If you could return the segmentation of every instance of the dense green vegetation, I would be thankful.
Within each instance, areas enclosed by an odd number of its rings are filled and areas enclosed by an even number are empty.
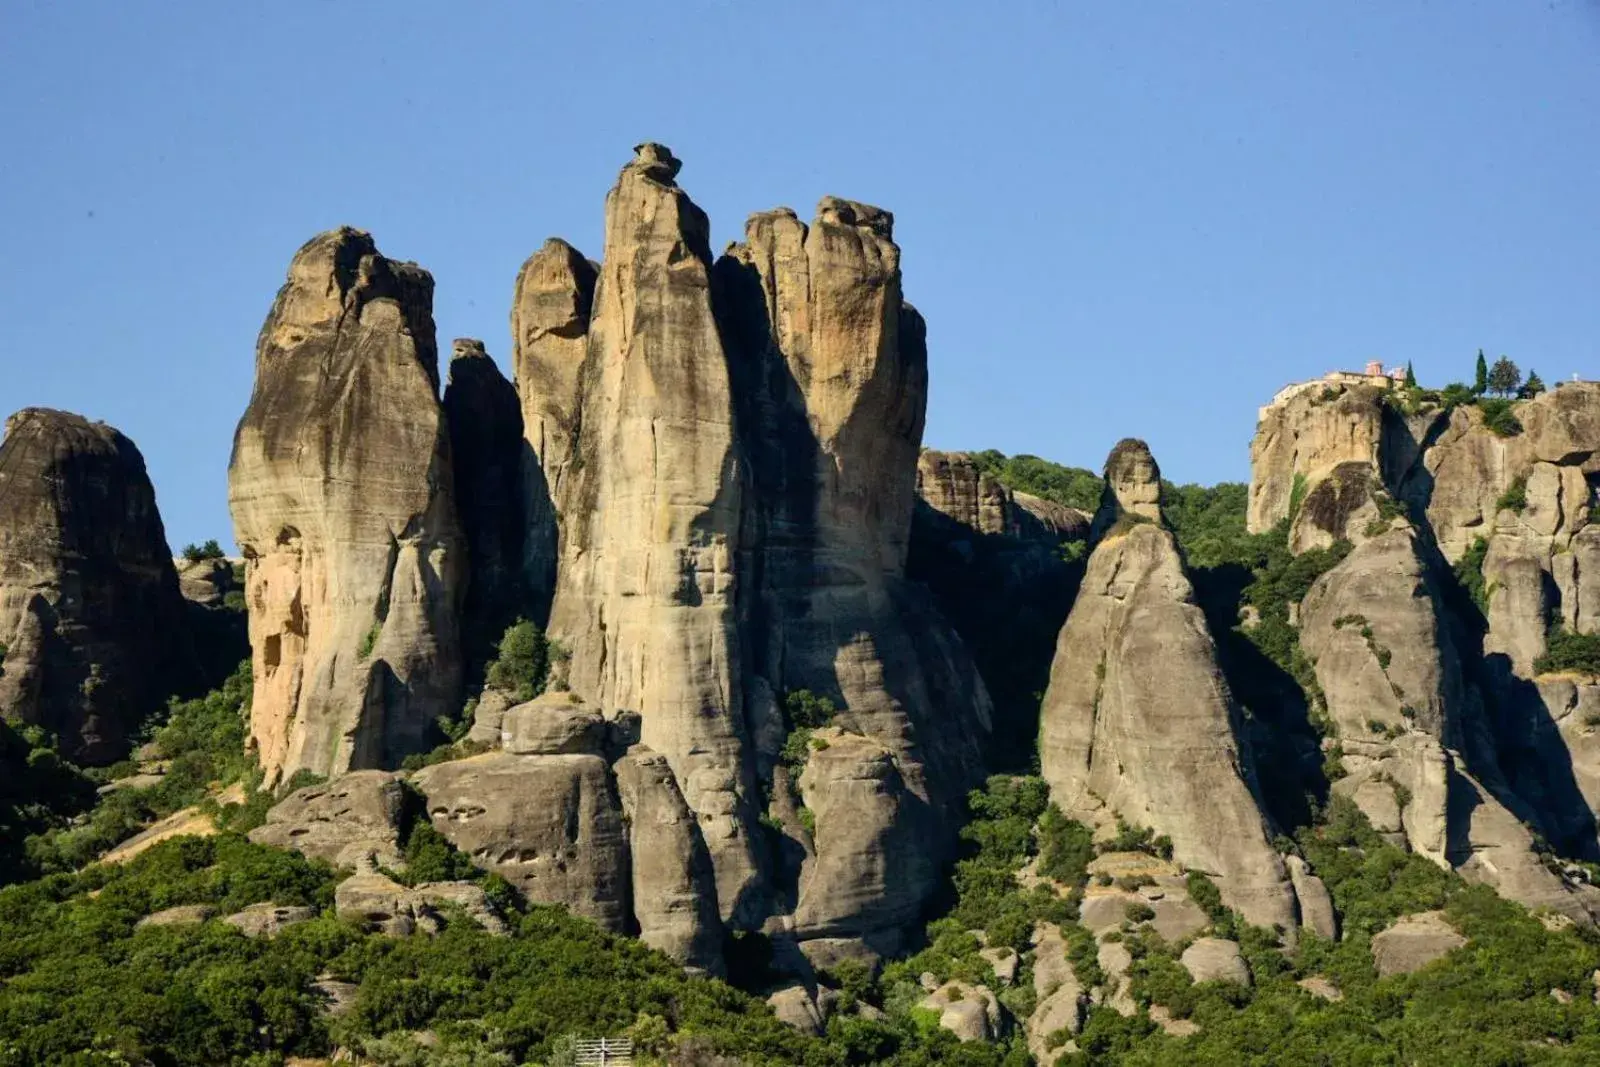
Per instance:
[[[970,454],[980,472],[986,473],[1011,489],[1027,493],[1093,514],[1099,505],[1103,488],[1103,480],[1100,475],[1086,469],[1065,466],[1027,454],[1008,457],[997,451],[987,450]]]
[[[172,700],[162,720],[147,728],[157,758],[166,763],[165,773],[153,785],[115,788],[96,802],[95,786],[129,777],[138,769],[131,761],[85,774],[61,760],[52,738],[33,727],[19,733],[0,726],[0,766],[16,769],[15,787],[10,773],[0,793],[0,822],[15,819],[22,835],[5,834],[9,855],[0,858],[0,883],[77,869],[162,816],[201,802],[220,788],[240,781],[248,785],[246,804],[211,808],[220,818],[259,817],[266,798],[254,799],[255,765],[245,748],[251,685],[250,664],[246,662],[215,692],[189,701]]]
[[[761,1002],[719,981],[689,977],[665,956],[548,906],[517,907],[505,897],[515,936],[496,939],[459,917],[439,937],[387,938],[336,920],[328,911],[338,874],[324,865],[227,835],[164,842],[121,868],[94,867],[0,890],[0,1065],[74,1060],[83,1063],[140,1062],[181,1065],[280,1062],[283,1055],[327,1055],[335,1044],[363,1049],[381,1063],[544,1062],[566,1035],[645,1034],[659,1051],[688,1047],[770,1064],[1018,1065],[1027,1060],[996,1046],[960,1046],[949,1033],[919,1028],[908,1010],[878,1022],[858,1017],[835,1017],[824,1039],[806,1038],[777,1021]],[[211,904],[223,915],[260,901],[318,907],[324,915],[269,939],[250,939],[222,922],[135,929],[140,917],[179,904]],[[337,1020],[319,1011],[318,976],[358,984],[353,1010]],[[407,854],[414,863],[453,863],[421,822]],[[439,1036],[441,1046],[424,1053],[404,1036],[425,1029]],[[841,981],[865,992],[864,975],[844,969]]]
[[[1534,665],[1536,672],[1543,673],[1568,671],[1600,676],[1600,634],[1587,634],[1577,633],[1559,626],[1552,629],[1547,637],[1546,653],[1537,658]]]

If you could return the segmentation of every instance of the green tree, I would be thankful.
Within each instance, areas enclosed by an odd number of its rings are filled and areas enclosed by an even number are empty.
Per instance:
[[[1506,356],[1502,356],[1495,363],[1489,372],[1488,379],[1489,391],[1505,398],[1515,394],[1522,383],[1521,373],[1517,365]]]
[[[1488,366],[1484,353],[1481,348],[1477,355],[1473,391],[1475,395],[1482,396],[1489,388],[1488,374]]]
[[[1414,389],[1418,387],[1418,384],[1411,361],[1407,361],[1404,383],[1404,387],[1408,389]]]
[[[507,629],[496,647],[496,657],[487,667],[486,680],[490,686],[510,691],[518,701],[529,701],[544,691],[549,673],[551,650],[548,640],[540,628],[526,619],[520,619]]]
[[[191,543],[186,545],[182,551],[183,558],[190,563],[203,560],[218,559],[225,559],[225,552],[216,539],[210,539],[199,545]]]
[[[1546,390],[1546,386],[1535,370],[1530,370],[1518,393],[1519,398],[1526,399],[1535,398]]]

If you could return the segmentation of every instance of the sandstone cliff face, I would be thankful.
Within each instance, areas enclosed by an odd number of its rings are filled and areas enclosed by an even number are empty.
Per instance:
[[[989,699],[961,643],[938,616],[925,591],[904,578],[926,401],[927,361],[923,320],[901,297],[898,247],[892,242],[892,215],[874,207],[828,196],[809,227],[786,208],[755,215],[746,224],[746,238],[718,262],[720,293],[734,346],[740,440],[751,472],[744,519],[743,598],[751,721],[761,745],[757,764],[765,772],[778,753],[764,742],[783,738],[777,703],[784,694],[808,689],[842,709],[834,724],[890,752],[903,797],[857,815],[858,831],[879,847],[904,900],[921,901],[932,889],[932,869],[920,863],[910,842],[920,839],[942,849],[941,817],[981,775],[980,742],[988,727]],[[795,928],[801,939],[867,933],[904,922],[904,906],[876,906],[824,914],[814,902],[878,893],[867,867],[842,858],[854,847],[838,837],[832,854],[820,829],[816,860],[802,872]]]
[[[524,590],[524,532],[527,522],[521,461],[523,426],[518,394],[485,351],[482,341],[458,338],[454,343],[443,407],[449,430],[455,498],[471,567],[461,617],[463,643],[469,663],[482,664],[507,626],[530,612]]]
[[[1355,800],[1381,833],[1527,904],[1547,906],[1586,922],[1594,911],[1593,894],[1554,875],[1535,851],[1535,831],[1567,851],[1593,856],[1596,846],[1590,747],[1569,712],[1583,700],[1581,678],[1560,694],[1533,682],[1534,665],[1554,621],[1578,630],[1595,624],[1585,614],[1584,569],[1593,489],[1588,477],[1600,440],[1600,388],[1568,385],[1513,408],[1523,431],[1504,438],[1489,431],[1475,406],[1402,418],[1376,389],[1307,390],[1264,410],[1254,445],[1250,522],[1259,531],[1292,514],[1288,545],[1294,553],[1347,541],[1354,550],[1313,586],[1300,607],[1300,643],[1313,664],[1347,773],[1333,788]],[[1448,570],[1478,539],[1488,616],[1486,628]]]
[[[1171,533],[1162,525],[1158,503],[1159,471],[1143,442],[1123,441],[1107,461],[1107,498],[1095,525],[1103,532],[1061,635],[1042,711],[1040,742],[1042,770],[1055,800],[1068,815],[1096,825],[1115,816],[1171,837],[1175,860],[1213,874],[1226,900],[1254,923],[1294,929],[1298,916],[1286,869],[1271,845],[1235,735],[1238,712],[1217,663],[1216,650]]]
[[[524,477],[523,500],[526,514],[523,567],[530,602],[539,622],[546,617],[554,590],[558,545],[558,503],[565,489],[566,475],[575,458],[583,364],[586,354],[598,269],[566,242],[552,238],[524,264],[516,280],[511,317],[516,388],[520,400],[525,444],[520,461]]]
[[[114,762],[127,754],[129,734],[172,693],[194,683],[196,673],[178,581],[142,456],[132,442],[114,429],[61,411],[29,408],[8,418],[0,448],[0,647],[0,717],[43,726],[57,734],[69,759],[94,764]]]
[[[453,497],[448,438],[439,403],[429,275],[418,267],[381,257],[369,235],[346,227],[317,236],[298,252],[258,341],[255,388],[236,434],[230,470],[230,503],[237,540],[245,555],[255,687],[250,734],[270,783],[301,768],[324,774],[387,765],[422,747],[433,717],[458,710],[460,676],[457,618],[464,556]]]
[[[1038,693],[1045,688],[1057,638],[1083,571],[1082,562],[1068,562],[1067,550],[1080,551],[1089,534],[1091,516],[1079,510],[1009,489],[981,471],[970,455],[924,450],[919,458],[917,492],[906,574],[932,591],[940,613],[954,625],[986,684],[994,705],[994,730],[988,747],[991,767],[1024,767],[1029,763],[1038,732]]]

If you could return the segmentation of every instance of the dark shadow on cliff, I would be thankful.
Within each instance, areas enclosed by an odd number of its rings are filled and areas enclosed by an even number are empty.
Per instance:
[[[1056,643],[1086,569],[1083,555],[1069,562],[1061,545],[1053,547],[1039,540],[981,533],[951,519],[919,498],[915,505],[906,575],[930,589],[940,612],[963,641],[989,691],[994,706],[992,734],[987,753],[989,768],[996,773],[1038,773],[1037,739],[1041,701],[1049,679]]]
[[[1239,629],[1244,592],[1254,579],[1251,569],[1236,563],[1189,569],[1195,594],[1215,643],[1223,676],[1244,716],[1238,729],[1254,792],[1273,826],[1282,833],[1310,824],[1316,811],[1327,804],[1330,783],[1323,768],[1320,733],[1311,721],[1305,694],[1297,680],[1268,656]]]

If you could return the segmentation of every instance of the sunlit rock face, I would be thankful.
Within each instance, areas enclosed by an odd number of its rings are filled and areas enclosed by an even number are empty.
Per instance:
[[[430,276],[418,266],[383,258],[367,233],[345,228],[318,235],[298,251],[258,340],[255,389],[237,431],[228,480],[235,536],[245,556],[255,685],[250,736],[270,782],[302,769],[324,774],[392,764],[424,746],[434,717],[459,710],[461,674],[458,617],[466,560],[454,502],[449,440],[440,404]]]
[[[1294,929],[1298,920],[1295,895],[1253,793],[1236,734],[1239,713],[1218,664],[1216,649],[1175,541],[1163,522],[1159,502],[1160,470],[1142,441],[1124,440],[1107,457],[1105,498],[1094,525],[1099,534],[1083,582],[1061,634],[1041,714],[1041,770],[1063,812],[1096,826],[1120,819],[1170,837],[1176,861],[1213,874],[1226,900],[1254,923]]]

